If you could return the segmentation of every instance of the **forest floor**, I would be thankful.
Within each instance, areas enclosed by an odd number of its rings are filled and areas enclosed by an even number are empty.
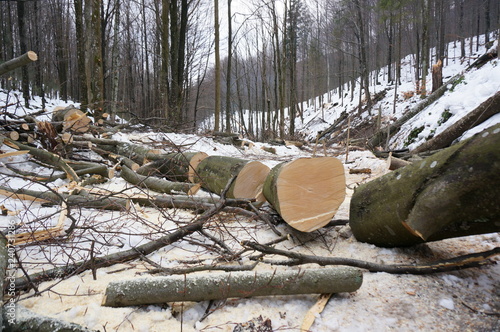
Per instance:
[[[500,328],[500,264],[498,255],[491,265],[454,272],[425,275],[399,275],[364,272],[364,282],[357,292],[333,294],[323,312],[317,314],[310,331],[496,331]],[[280,296],[229,299],[211,304],[211,314],[203,318],[209,302],[156,305],[116,308],[102,307],[101,303],[107,284],[112,281],[148,276],[147,271],[154,267],[143,259],[97,270],[97,280],[93,280],[91,270],[62,281],[45,282],[39,286],[39,290],[50,289],[39,296],[24,296],[20,303],[35,312],[80,324],[94,330],[110,331],[265,331],[263,322],[269,319],[273,331],[299,331],[306,314],[318,299],[318,295]],[[386,264],[420,264],[486,250],[499,246],[500,237],[497,233],[445,240],[404,248],[381,248],[357,241],[351,234],[348,226],[327,227],[311,233],[299,233],[283,223],[276,226],[280,232],[291,235],[288,240],[278,243],[276,248],[321,256],[344,257]],[[118,232],[109,241],[126,243],[122,250],[143,242],[147,236],[141,239],[136,236],[126,237],[125,229],[141,234],[145,220],[160,225],[171,224],[174,217],[190,220],[195,217],[191,212],[179,210],[160,211],[150,208],[142,208],[133,216],[104,214],[87,218],[88,222],[116,220],[109,230]],[[246,239],[264,243],[277,237],[264,222],[228,215],[221,215],[217,225],[208,229],[224,240],[226,244],[236,251],[241,249],[239,241]],[[369,151],[351,151],[345,165],[347,181],[347,196],[334,219],[348,219],[350,197],[356,186],[386,173],[386,161],[375,158]],[[216,255],[205,247],[211,245],[199,234],[170,245],[149,256],[150,260],[169,268],[188,266],[187,262],[200,259],[206,263],[215,262]],[[206,146],[214,153],[233,155],[237,153],[274,164],[280,159],[311,155],[292,147],[294,156],[264,154],[257,147],[241,151],[211,143]],[[314,265],[295,267],[273,266],[261,263],[254,270],[260,271],[307,268]],[[33,258],[43,252],[46,257],[52,251],[45,248],[27,248],[26,255]],[[117,178],[102,186],[114,191],[125,186],[121,179]],[[349,168],[371,168],[372,174],[349,174]],[[263,329],[251,328],[250,321]],[[142,216],[141,223],[137,225],[137,214]],[[249,262],[245,254],[240,262]],[[338,155],[339,159],[345,161],[345,155]],[[198,195],[208,195],[201,190]]]

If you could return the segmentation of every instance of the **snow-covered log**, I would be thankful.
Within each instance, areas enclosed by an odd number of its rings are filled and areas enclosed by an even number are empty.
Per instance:
[[[270,170],[267,166],[257,161],[250,161],[236,158],[221,156],[209,156],[201,161],[196,168],[196,181],[202,182],[202,187],[216,194],[220,194],[230,180],[235,176],[237,176],[227,193],[227,198],[239,198],[256,199],[257,203],[266,201],[261,191],[263,184]]]
[[[137,278],[129,280],[111,282],[106,289],[102,305],[114,307],[184,301],[200,301],[244,297],[283,295],[310,294],[354,292],[361,286],[363,277],[359,269],[347,267],[336,267],[334,268],[322,268],[265,272],[246,271],[229,273],[212,273],[200,275],[193,275],[147,278]]]
[[[423,160],[397,170],[358,187],[352,197],[350,211],[350,226],[357,240],[382,246],[407,246],[423,242],[455,237],[500,231],[500,206],[495,198],[500,197],[500,123],[470,138],[437,153]]]
[[[300,231],[311,232],[328,224],[345,198],[345,180],[344,167],[339,159],[331,157],[322,157],[320,158],[302,158],[289,162],[280,163],[271,170],[264,184],[263,193],[268,201],[289,225]]]
[[[412,109],[406,113],[396,121],[390,125],[381,129],[377,132],[374,135],[368,142],[368,146],[372,147],[376,147],[382,144],[386,141],[388,136],[391,137],[400,130],[401,127],[408,121],[427,107],[437,100],[447,91],[449,86],[451,86],[463,78],[463,74],[459,74],[454,76],[450,79],[444,84],[417,105]]]

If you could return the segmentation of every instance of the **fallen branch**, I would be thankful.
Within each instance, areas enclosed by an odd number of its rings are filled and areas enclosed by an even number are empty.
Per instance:
[[[369,262],[355,259],[336,257],[328,257],[303,254],[287,250],[281,250],[268,246],[249,241],[244,241],[242,245],[265,254],[285,256],[292,259],[290,261],[282,262],[278,265],[297,265],[314,263],[322,266],[333,265],[341,265],[355,267],[365,269],[371,272],[384,272],[392,274],[414,274],[419,275],[455,271],[467,268],[478,267],[485,265],[491,264],[490,258],[500,254],[500,246],[487,251],[460,256],[454,258],[432,262],[427,264],[413,265],[398,264],[392,265],[387,265]]]
[[[228,187],[233,183],[232,179],[221,195],[221,199],[211,208],[198,217],[196,221],[191,224],[181,227],[175,231],[158,239],[128,250],[99,257],[95,257],[91,260],[87,260],[41,272],[36,273],[30,276],[31,282],[37,284],[41,282],[51,280],[57,278],[69,277],[75,274],[83,272],[90,269],[94,270],[99,268],[111,266],[118,263],[122,263],[136,259],[154,252],[187,236],[202,229],[205,224],[215,215],[220,212],[225,205],[225,194]],[[30,289],[30,284],[27,277],[18,277],[15,282],[16,291],[26,291]]]
[[[59,168],[65,172],[70,180],[79,181],[79,177],[71,167],[66,163],[62,157],[50,152],[29,146],[10,139],[3,137],[2,139],[0,136],[0,142],[8,146],[17,150],[28,150],[31,155],[32,155],[41,161]]]
[[[354,292],[361,286],[363,277],[360,270],[351,268],[340,268],[326,268],[264,272],[254,272],[212,273],[199,276],[192,275],[134,279],[109,283],[106,289],[102,305],[115,307],[185,301],[201,301],[241,297],[329,293]]]

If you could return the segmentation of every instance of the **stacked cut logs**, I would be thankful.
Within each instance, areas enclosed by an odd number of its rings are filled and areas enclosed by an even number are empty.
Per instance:
[[[300,231],[310,232],[326,225],[330,221],[345,198],[345,182],[344,167],[338,159],[332,157],[312,158],[302,158],[292,161],[278,164],[272,169],[260,162],[222,156],[209,156],[199,153],[186,153],[164,155],[159,159],[151,162],[140,167],[136,172],[145,176],[161,176],[175,180],[180,180],[200,183],[203,188],[216,194],[220,195],[230,181],[233,181],[226,193],[226,197],[254,200],[257,204],[261,204],[267,200],[289,225]]]
[[[260,162],[225,156],[209,156],[203,152],[184,152],[166,153],[136,144],[108,139],[97,138],[82,134],[92,130],[91,120],[85,113],[72,106],[53,110],[52,123],[35,122],[38,127],[38,132],[43,132],[45,150],[5,138],[1,141],[13,149],[28,151],[34,157],[65,173],[57,176],[75,180],[82,188],[87,180],[83,175],[98,175],[102,178],[110,178],[114,176],[114,169],[119,170],[122,178],[133,185],[164,194],[180,194],[195,195],[200,187],[219,196],[224,192],[226,199],[243,199],[258,207],[267,201],[289,225],[300,231],[310,232],[328,224],[345,198],[345,184],[344,169],[342,163],[334,157],[312,158],[300,158],[296,160],[279,164],[272,169]],[[112,169],[103,164],[87,162],[76,162],[62,157],[65,149],[55,148],[60,146],[89,148],[116,164]],[[55,176],[46,179],[36,175],[30,175],[42,181],[53,181]],[[69,138],[62,139],[62,135],[69,135]],[[39,128],[52,129],[43,131]]]

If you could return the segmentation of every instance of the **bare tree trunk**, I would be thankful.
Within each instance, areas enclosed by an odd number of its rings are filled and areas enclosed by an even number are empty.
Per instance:
[[[85,21],[87,22],[86,57],[86,68],[87,88],[89,108],[93,110],[94,116],[96,120],[101,119],[104,112],[104,87],[103,64],[102,54],[101,33],[101,25],[100,0],[85,0]]]
[[[220,42],[219,19],[219,0],[214,0],[214,13],[215,35],[215,111],[215,118],[214,131],[220,131],[220,124],[221,102],[220,98],[221,86],[221,81],[220,49]]]

